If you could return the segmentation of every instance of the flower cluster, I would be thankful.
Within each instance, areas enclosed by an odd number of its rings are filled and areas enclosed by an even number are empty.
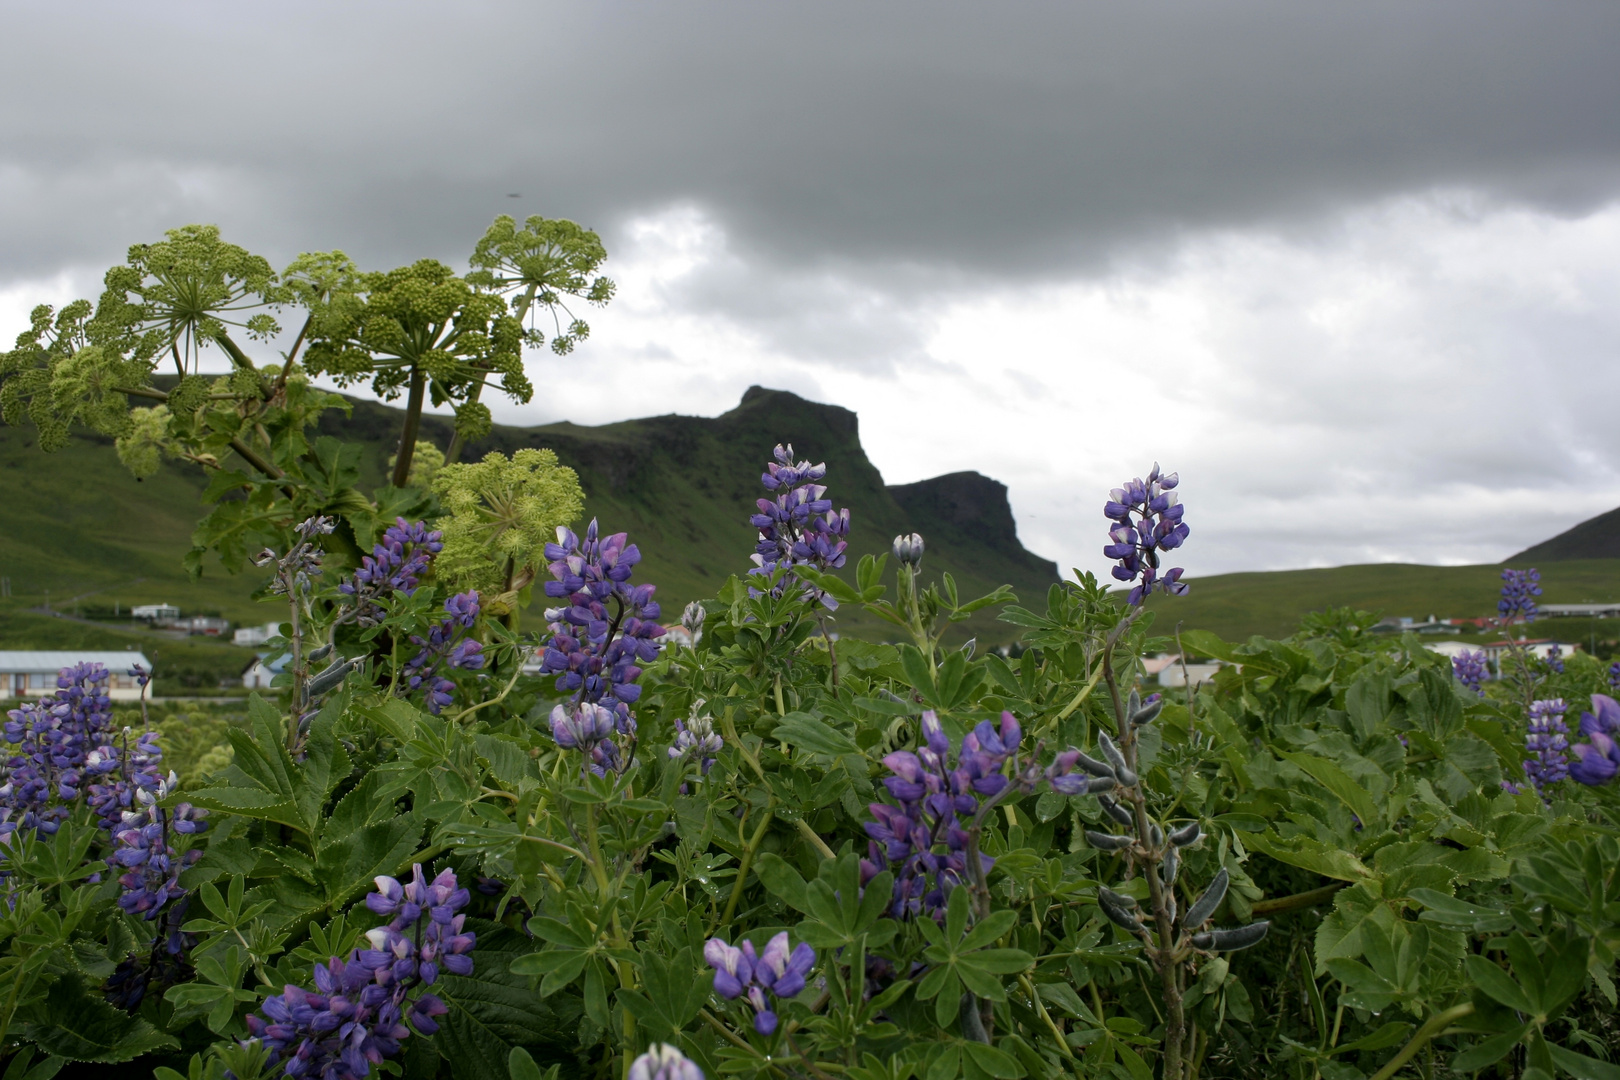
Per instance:
[[[694,760],[699,764],[700,774],[706,776],[724,745],[723,739],[714,730],[712,716],[700,713],[705,703],[701,697],[693,702],[690,717],[685,723],[679,719],[675,720],[676,737],[668,752],[669,758]]]
[[[891,913],[898,919],[924,914],[942,920],[949,892],[968,878],[968,832],[976,817],[1011,792],[1031,793],[1043,781],[1064,795],[1086,794],[1094,782],[1074,769],[1082,757],[1078,750],[1061,751],[1044,770],[1033,757],[1021,764],[1017,755],[1022,736],[1020,725],[1010,712],[1003,712],[999,728],[986,720],[963,737],[955,753],[934,711],[926,711],[922,720],[923,744],[915,751],[895,751],[882,760],[892,774],[883,783],[899,805],[870,804],[874,820],[863,825],[870,839],[868,857],[861,862],[863,886],[887,867],[895,872]],[[982,868],[987,872],[995,860],[980,854]],[[1012,779],[1003,773],[1011,761]]]
[[[300,540],[284,555],[278,557],[274,549],[264,548],[254,560],[256,566],[264,567],[275,563],[277,572],[268,589],[272,594],[284,596],[293,595],[300,596],[310,593],[312,581],[323,574],[322,560],[324,552],[315,538],[335,532],[336,523],[331,517],[313,516],[294,526]]]
[[[575,701],[555,705],[550,716],[551,731],[554,739],[561,748],[579,751],[587,757],[588,767],[597,775],[604,775],[609,770],[618,771],[622,764],[620,750],[613,738],[617,731],[617,717],[609,708],[586,701]]]
[[[697,1064],[684,1056],[678,1048],[668,1044],[655,1044],[633,1061],[628,1072],[628,1080],[704,1080],[704,1074]]]
[[[754,1026],[759,1035],[770,1036],[779,1023],[772,1001],[791,999],[804,990],[807,975],[816,961],[815,950],[803,942],[789,951],[788,933],[783,930],[770,939],[762,953],[757,953],[752,942],[744,939],[739,949],[718,938],[709,939],[704,946],[704,958],[715,971],[714,990],[730,1001],[744,994],[755,1012]]]
[[[758,511],[749,521],[759,532],[751,575],[768,580],[779,568],[808,567],[823,571],[844,567],[851,514],[846,507],[835,512],[831,500],[825,498],[826,486],[816,483],[826,475],[825,463],[794,462],[792,445],[777,445],[760,482],[776,496],[757,500]],[[812,596],[830,610],[837,609],[837,599],[813,589]],[[796,580],[790,573],[776,588],[782,588]]]
[[[172,774],[153,791],[140,788],[136,792],[141,809],[123,813],[121,827],[113,834],[117,845],[110,862],[127,869],[118,879],[124,890],[118,901],[120,907],[149,921],[156,919],[167,902],[184,894],[178,880],[182,869],[195,863],[202,855],[201,849],[180,850],[178,836],[194,834],[205,830],[207,812],[183,802],[168,810],[156,804],[178,784],[178,777]]]
[[[1452,659],[1454,674],[1459,683],[1483,697],[1484,695],[1482,684],[1489,676],[1486,653],[1482,650],[1463,650]]]
[[[1156,462],[1147,479],[1137,478],[1112,491],[1104,509],[1105,517],[1116,523],[1110,530],[1111,543],[1103,548],[1105,556],[1120,563],[1111,570],[1117,580],[1134,583],[1128,598],[1129,605],[1140,605],[1157,587],[1172,595],[1185,595],[1189,587],[1180,581],[1182,568],[1173,568],[1159,576],[1160,553],[1179,548],[1189,534],[1189,528],[1182,520],[1184,509],[1174,491],[1180,481],[1176,473],[1163,474]]]
[[[100,814],[106,804],[99,799],[97,779],[120,768],[120,756],[112,740],[112,714],[106,685],[109,673],[101,664],[81,664],[60,670],[53,697],[27,702],[8,712],[2,734],[13,749],[4,762],[4,783],[0,788],[0,836],[22,826],[44,835],[53,835],[70,812],[70,805],[80,800],[87,791]],[[156,750],[155,740],[147,738],[145,754]],[[117,818],[117,810],[102,814],[103,821]]]
[[[122,823],[123,815],[134,808],[141,793],[155,791],[164,780],[159,768],[162,752],[156,732],[145,731],[130,746],[131,728],[125,727],[118,742],[111,741],[91,751],[86,760],[87,771],[100,777],[100,782],[92,782],[87,786],[88,801],[104,828],[111,832]]]
[[[1574,744],[1571,749],[1576,759],[1568,766],[1568,775],[1583,785],[1598,786],[1612,782],[1620,772],[1620,704],[1607,695],[1593,694],[1592,699],[1593,711],[1581,713],[1580,732],[1588,738],[1586,742]]]
[[[430,628],[427,637],[412,635],[409,641],[420,650],[401,670],[404,692],[409,693],[426,686],[426,701],[429,711],[436,715],[453,701],[455,684],[439,672],[444,668],[464,670],[482,669],[485,660],[480,642],[465,635],[476,622],[480,609],[479,596],[475,591],[453,595],[443,603],[447,617]]]
[[[1564,674],[1565,666],[1562,656],[1562,648],[1555,644],[1549,647],[1545,662],[1554,674]]]
[[[362,557],[360,566],[350,580],[338,586],[341,592],[354,598],[356,618],[361,626],[375,626],[383,617],[381,600],[396,592],[409,596],[413,595],[422,577],[431,566],[434,558],[442,549],[441,532],[428,530],[423,521],[409,523],[401,517],[385,531],[380,542],[374,545],[372,553]]]
[[[1535,620],[1539,613],[1534,597],[1542,595],[1538,569],[1518,570],[1503,569],[1501,576],[1503,584],[1498,605],[1498,610],[1501,621],[1507,623],[1522,621],[1527,623]]]
[[[592,519],[582,539],[567,528],[557,528],[557,543],[545,545],[545,554],[554,580],[545,584],[546,596],[567,602],[546,612],[551,634],[540,663],[543,671],[557,675],[556,687],[581,702],[601,705],[614,713],[619,733],[630,735],[635,729],[630,707],[640,697],[640,665],[657,659],[666,630],[655,622],[661,613],[653,584],[631,585],[630,580],[641,555],[636,545],[627,544],[625,532],[599,538],[598,522]]]
[[[1568,731],[1564,718],[1567,706],[1563,699],[1536,700],[1531,704],[1526,746],[1531,756],[1522,763],[1525,774],[1537,793],[1546,799],[1546,789],[1569,775],[1569,753]],[[1517,794],[1522,790],[1519,786],[1503,784]]]
[[[376,879],[378,891],[367,896],[366,907],[378,915],[391,916],[391,922],[368,933],[369,949],[355,949],[346,962],[336,957],[314,968],[314,991],[291,985],[263,1002],[262,1014],[247,1017],[250,1033],[270,1049],[272,1063],[284,1062],[285,1076],[345,1080],[368,1076],[371,1066],[396,1055],[411,1029],[428,1036],[440,1027],[435,1019],[449,1010],[438,996],[418,989],[436,983],[441,969],[456,975],[470,975],[475,934],[463,931],[464,916],[456,913],[470,897],[448,869],[428,883],[418,863],[408,884],[384,876]]]
[[[1613,689],[1620,690],[1620,660],[1612,663],[1607,676],[1608,685]]]

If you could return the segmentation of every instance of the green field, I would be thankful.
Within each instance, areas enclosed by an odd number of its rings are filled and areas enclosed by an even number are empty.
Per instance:
[[[1190,580],[1191,593],[1178,599],[1157,595],[1149,604],[1158,614],[1158,628],[1168,632],[1175,624],[1212,631],[1229,640],[1242,640],[1255,633],[1278,638],[1292,632],[1307,613],[1333,607],[1350,607],[1395,616],[1456,618],[1493,615],[1500,586],[1501,565],[1435,567],[1404,564],[1369,564],[1335,568],[1226,574]],[[1539,566],[1544,602],[1577,603],[1620,600],[1620,559],[1544,563]],[[1604,639],[1604,626],[1614,626],[1609,636],[1620,636],[1620,620],[1549,620],[1537,636],[1571,635],[1568,640]],[[1470,641],[1479,637],[1458,632],[1441,637]]]

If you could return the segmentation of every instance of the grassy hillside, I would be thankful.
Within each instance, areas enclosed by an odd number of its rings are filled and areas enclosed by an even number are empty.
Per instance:
[[[550,447],[579,474],[587,496],[586,511],[610,531],[628,531],[645,556],[638,578],[657,584],[666,612],[675,613],[689,600],[713,595],[729,574],[746,572],[756,536],[746,521],[762,491],[758,478],[776,442],[792,442],[801,457],[828,462],[830,498],[852,510],[851,563],[862,554],[886,551],[895,534],[917,530],[929,539],[928,572],[951,571],[969,596],[1010,582],[1027,601],[1038,603],[1057,573],[1055,566],[1019,545],[1004,486],[972,472],[889,488],[861,449],[855,413],[754,387],[737,408],[717,418],[664,416],[593,427],[563,423],[532,428],[498,427],[463,458],[533,446]],[[174,602],[187,612],[216,611],[241,624],[264,622],[275,613],[249,599],[258,575],[229,576],[214,566],[196,583],[188,582],[179,564],[200,511],[201,472],[170,462],[146,482],[136,482],[118,463],[108,440],[82,437],[53,455],[33,447],[30,428],[0,428],[0,504],[8,508],[0,549],[0,574],[12,579],[13,600],[0,602],[0,640],[16,644],[43,631],[21,613],[45,602],[62,611],[154,601]],[[357,401],[351,416],[328,412],[319,431],[362,445],[362,485],[380,484],[400,429],[400,412],[374,403]],[[986,617],[969,626],[988,642],[1012,637],[1011,629]],[[451,436],[447,421],[427,416],[421,436],[444,447]],[[881,625],[849,611],[838,619],[844,631],[881,632]],[[527,629],[540,628],[539,601],[524,620]]]
[[[1184,627],[1210,630],[1230,640],[1242,640],[1253,633],[1279,637],[1295,630],[1304,614],[1330,607],[1347,606],[1397,616],[1475,617],[1494,614],[1502,567],[1498,565],[1435,567],[1401,564],[1371,564],[1324,569],[1228,574],[1190,580],[1191,594],[1180,598],[1155,597],[1149,604],[1158,614],[1158,628],[1168,631],[1179,621]],[[1620,599],[1620,559],[1594,559],[1540,564],[1544,602],[1606,602]],[[1584,628],[1578,640],[1589,637]]]
[[[1533,546],[1513,556],[1510,561],[1535,563],[1569,560],[1620,558],[1620,509],[1615,509],[1582,522],[1560,534]]]

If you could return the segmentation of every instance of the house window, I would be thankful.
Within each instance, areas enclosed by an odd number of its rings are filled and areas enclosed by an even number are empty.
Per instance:
[[[50,673],[36,673],[28,674],[28,685],[30,689],[47,689],[55,686],[56,676]]]

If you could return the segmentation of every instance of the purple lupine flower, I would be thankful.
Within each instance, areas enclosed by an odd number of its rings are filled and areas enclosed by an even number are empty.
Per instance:
[[[1503,569],[1501,576],[1503,584],[1498,605],[1499,616],[1503,623],[1532,622],[1538,617],[1538,609],[1534,597],[1542,595],[1538,569],[1532,568],[1527,570]]]
[[[439,672],[443,669],[479,670],[485,662],[481,643],[464,636],[476,621],[480,610],[479,595],[475,590],[448,597],[443,606],[447,617],[430,627],[427,636],[411,635],[410,642],[418,647],[418,653],[402,667],[400,693],[407,694],[425,687],[428,710],[435,715],[452,703],[456,684]]]
[[[994,797],[1013,784],[1022,793],[1032,792],[1044,781],[1063,794],[1085,794],[1091,781],[1073,770],[1080,757],[1079,751],[1060,752],[1046,768],[1033,758],[1020,762],[1021,727],[1011,712],[1003,712],[998,726],[985,721],[963,737],[954,755],[936,713],[927,710],[922,719],[923,744],[914,751],[892,751],[882,761],[891,774],[882,781],[898,806],[875,802],[869,808],[874,819],[863,826],[869,838],[868,857],[861,862],[863,885],[885,869],[894,871],[892,914],[898,919],[923,915],[943,920],[948,892],[968,878],[966,825],[978,813],[982,798]],[[982,864],[987,871],[994,861],[981,853]],[[1012,780],[1003,772],[1010,761]]]
[[[12,748],[3,761],[4,784],[0,786],[0,837],[22,826],[45,836],[54,834],[75,804],[88,793],[95,803],[97,781],[114,769],[118,751],[113,742],[111,705],[106,686],[109,674],[101,664],[80,664],[60,670],[53,696],[23,703],[19,708],[9,711],[0,732]],[[148,750],[156,750],[155,739],[147,743]],[[116,821],[118,812],[103,815]]]
[[[1452,658],[1454,675],[1460,684],[1483,697],[1484,692],[1481,683],[1489,677],[1486,653],[1482,650],[1473,651],[1464,650]]]
[[[438,531],[429,531],[423,521],[408,523],[402,517],[386,530],[370,555],[362,557],[360,567],[350,579],[339,586],[341,592],[354,597],[356,618],[361,626],[375,625],[383,619],[382,601],[397,592],[407,596],[413,595],[433,559],[442,549],[442,534]]]
[[[592,520],[582,538],[566,528],[557,529],[558,541],[544,548],[554,580],[544,585],[547,597],[568,602],[545,612],[552,635],[541,658],[542,670],[557,675],[556,687],[579,701],[600,705],[613,711],[619,733],[633,736],[636,724],[630,707],[639,699],[641,666],[658,658],[666,630],[655,621],[661,613],[653,584],[632,585],[630,581],[641,554],[623,532],[600,538],[597,520]]]
[[[1609,669],[1607,679],[1609,685],[1611,689],[1620,690],[1620,661],[1613,662]]]
[[[1579,728],[1588,741],[1575,744],[1570,748],[1576,759],[1568,765],[1568,775],[1585,786],[1603,786],[1620,775],[1620,704],[1607,695],[1593,694],[1592,699],[1593,711],[1582,713]]]
[[[201,858],[201,849],[180,850],[176,837],[204,831],[207,812],[183,802],[172,808],[160,807],[157,801],[168,796],[179,779],[172,773],[155,791],[136,790],[140,809],[123,814],[122,827],[114,833],[116,847],[109,862],[127,869],[118,879],[124,890],[117,901],[120,907],[149,921],[157,918],[168,901],[185,895],[178,882],[181,871]]]
[[[1181,581],[1182,568],[1173,568],[1159,575],[1160,553],[1180,548],[1190,531],[1182,519],[1184,510],[1174,490],[1180,481],[1177,473],[1163,474],[1156,462],[1146,480],[1137,478],[1112,491],[1104,509],[1105,517],[1116,523],[1110,530],[1110,543],[1103,548],[1105,556],[1120,563],[1111,570],[1117,580],[1134,583],[1127,601],[1132,606],[1140,605],[1157,587],[1170,595],[1185,595],[1190,587]]]
[[[1565,670],[1565,665],[1562,659],[1562,650],[1559,645],[1553,644],[1549,648],[1545,661],[1548,667],[1556,674],[1563,674]]]
[[[616,730],[614,713],[606,707],[586,702],[562,703],[555,705],[550,715],[550,724],[553,737],[560,747],[588,753],[599,743],[612,737]]]
[[[776,493],[774,498],[756,500],[758,511],[749,521],[759,532],[750,576],[768,580],[779,568],[791,571],[775,587],[777,591],[797,582],[790,569],[807,566],[822,571],[844,567],[851,514],[847,508],[834,511],[832,501],[826,498],[826,487],[816,482],[826,477],[826,464],[794,463],[792,445],[777,445],[760,481],[767,491]],[[811,596],[829,610],[837,608],[836,599],[818,590],[811,590]],[[759,590],[750,588],[753,595],[759,595]]]
[[[675,720],[676,737],[667,754],[672,759],[690,759],[698,762],[701,775],[706,776],[724,745],[723,739],[714,731],[712,716],[698,715],[704,700],[699,699],[693,703],[691,718],[686,722]]]
[[[302,595],[310,591],[313,579],[323,574],[322,562],[324,551],[315,540],[318,536],[331,534],[337,525],[334,519],[322,516],[313,516],[294,526],[300,540],[284,555],[279,556],[271,549],[265,548],[254,561],[257,566],[277,565],[277,574],[268,587],[271,594],[285,596],[290,592]]]
[[[745,940],[737,948],[718,938],[709,939],[704,946],[705,961],[715,970],[715,991],[728,1000],[745,995],[754,1010],[754,1028],[760,1035],[769,1036],[774,1032],[778,1021],[773,1002],[794,997],[804,990],[807,977],[816,960],[815,950],[803,942],[790,951],[787,931],[775,935],[768,943],[763,953],[758,953],[751,941]]]
[[[1531,705],[1526,745],[1532,756],[1523,762],[1524,773],[1539,794],[1547,800],[1546,788],[1569,775],[1567,727],[1563,717],[1568,708],[1562,699],[1536,700]]]
[[[397,1055],[412,1029],[425,1036],[435,1033],[449,1008],[441,998],[421,988],[435,984],[442,970],[459,976],[472,973],[476,934],[463,930],[465,916],[457,913],[470,897],[448,869],[429,882],[418,863],[408,884],[385,876],[376,879],[379,892],[367,895],[366,908],[392,921],[367,933],[369,949],[354,949],[347,961],[334,957],[313,969],[314,991],[291,985],[262,1003],[261,1012],[247,1017],[249,1032],[271,1050],[271,1063],[285,1062],[283,1074],[294,1077],[348,1078],[369,1076],[370,1067]]]
[[[628,1074],[628,1080],[704,1080],[704,1074],[697,1064],[684,1056],[678,1048],[668,1044],[654,1044],[648,1051],[635,1059],[631,1064]]]

